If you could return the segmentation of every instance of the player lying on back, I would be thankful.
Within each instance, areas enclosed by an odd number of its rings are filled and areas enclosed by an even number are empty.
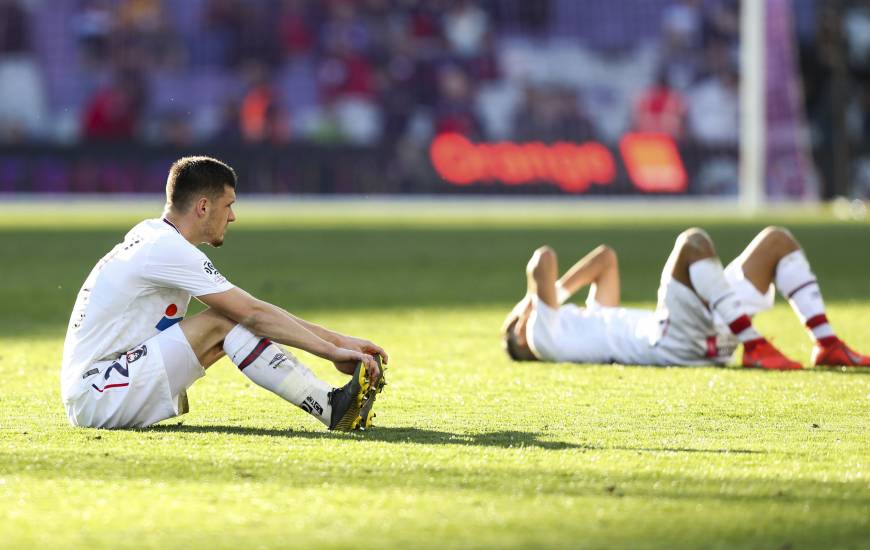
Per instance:
[[[556,253],[546,245],[536,250],[527,264],[527,293],[507,317],[502,329],[507,352],[512,359],[586,363],[611,363],[645,365],[727,364],[739,342],[745,347],[742,363],[745,367],[786,370],[801,368],[801,364],[784,356],[752,327],[752,316],[773,306],[775,287],[786,298],[815,341],[810,361],[813,365],[870,366],[870,358],[854,352],[837,337],[827,318],[819,286],[801,247],[788,230],[770,226],[758,234],[743,252],[724,270],[707,233],[694,227],[680,234],[662,272],[656,311],[620,308],[620,279],[616,253],[605,245],[594,249],[559,279]],[[585,309],[564,302],[585,285],[591,285]]]
[[[80,290],[68,326],[62,362],[62,397],[70,422],[78,426],[110,428],[144,427],[188,411],[186,391],[216,361],[226,354],[250,380],[308,412],[330,429],[347,430],[370,425],[374,400],[384,383],[379,362],[389,360],[385,350],[369,341],[341,334],[296,317],[279,307],[257,299],[225,279],[197,245],[221,246],[229,223],[236,220],[233,208],[237,178],[235,172],[222,162],[206,157],[185,157],[172,164],[166,186],[167,203],[162,218],[145,220],[132,228],[120,243],[96,264]],[[338,370],[354,377],[342,388],[332,388],[274,342],[301,349],[333,362]],[[202,312],[184,319],[192,295],[208,307]]]

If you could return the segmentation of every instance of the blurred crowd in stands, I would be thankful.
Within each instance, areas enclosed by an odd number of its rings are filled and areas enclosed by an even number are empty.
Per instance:
[[[870,83],[870,3],[863,0],[839,0],[835,2],[816,0],[791,0],[795,3],[796,28],[800,54],[800,66],[806,109],[810,126],[816,162],[820,171],[825,175],[825,195],[848,194],[859,198],[870,199]],[[848,164],[839,178],[846,181],[836,184],[838,153]]]
[[[427,144],[438,132],[459,132],[475,139],[545,141],[598,139],[612,144],[628,129],[663,132],[681,141],[708,147],[734,147],[738,139],[738,94],[739,0],[256,0],[0,0],[0,143],[134,142],[175,145],[252,143],[278,146],[295,142],[383,145],[408,150]],[[856,135],[864,136],[870,123],[870,9],[859,2],[847,3],[843,25],[859,83],[850,97],[850,121]],[[820,0],[793,0],[800,40],[807,80],[809,113],[818,133],[825,130],[814,117],[824,115],[823,84],[814,78],[827,61],[814,48],[826,32],[819,22]]]
[[[284,144],[296,140],[361,144],[389,143],[408,138],[425,140],[435,133],[453,131],[477,138],[555,141],[614,137],[630,126],[713,143],[736,142],[737,0],[651,0],[630,3],[523,0],[115,0],[0,0],[0,90],[3,98],[0,131],[2,141],[134,140],[176,144],[210,141]],[[627,20],[623,39],[597,38],[583,30],[621,17]],[[625,68],[615,75],[601,70],[584,74],[584,62],[606,64],[614,59]],[[621,120],[615,124],[599,118],[616,114]]]

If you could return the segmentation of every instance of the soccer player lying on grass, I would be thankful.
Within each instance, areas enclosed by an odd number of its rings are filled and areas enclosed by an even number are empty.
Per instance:
[[[750,317],[773,306],[775,285],[816,340],[810,361],[814,365],[870,366],[870,358],[856,353],[838,339],[827,319],[818,283],[798,242],[787,230],[770,226],[758,234],[744,251],[724,270],[707,233],[694,227],[680,234],[662,272],[656,311],[620,308],[620,280],[616,253],[607,246],[599,246],[558,279],[557,255],[547,246],[537,249],[527,264],[527,293],[508,316],[502,328],[507,351],[512,359],[650,365],[727,364],[739,342],[745,347],[742,362],[745,367],[786,370],[801,368],[801,364],[784,356],[753,328]],[[585,285],[591,285],[584,309],[564,302]]]
[[[166,186],[167,203],[162,218],[146,220],[133,227],[119,243],[95,265],[80,290],[68,326],[62,362],[62,399],[72,425],[108,428],[144,427],[188,411],[186,391],[216,361],[226,354],[250,380],[308,412],[331,429],[346,430],[369,426],[375,397],[385,383],[378,364],[389,360],[383,348],[367,340],[346,336],[301,319],[272,304],[257,299],[226,280],[197,246],[202,243],[220,247],[229,223],[234,221],[236,174],[229,166],[208,157],[185,157],[172,164]],[[272,341],[298,348],[333,362],[338,370],[354,377],[342,388],[332,388]],[[202,312],[184,319],[192,295],[209,307]]]

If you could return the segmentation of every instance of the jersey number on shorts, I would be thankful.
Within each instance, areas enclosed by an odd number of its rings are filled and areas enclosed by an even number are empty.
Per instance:
[[[122,367],[120,363],[114,361],[106,370],[104,374],[104,379],[108,381],[113,371],[117,371],[118,375],[116,378],[129,379],[129,368]],[[92,383],[92,387],[99,392],[102,393],[107,389],[119,387],[125,387],[129,385],[129,381],[119,382],[108,383],[101,388]]]

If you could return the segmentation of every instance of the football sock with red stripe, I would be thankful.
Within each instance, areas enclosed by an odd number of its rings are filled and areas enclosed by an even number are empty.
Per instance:
[[[691,282],[695,291],[727,324],[732,333],[742,342],[760,339],[761,335],[753,328],[751,321],[741,301],[726,280],[721,262],[716,258],[707,258],[691,264],[688,269]]]
[[[818,283],[802,250],[797,250],[783,257],[776,266],[775,285],[816,340],[835,336],[834,331],[827,319],[825,312],[825,306]]]
[[[328,395],[332,388],[329,384],[319,379],[293,356],[268,339],[257,336],[241,325],[237,325],[227,335],[224,341],[223,348],[227,355],[243,374],[256,384],[276,394],[304,410],[328,426],[331,415],[331,407],[328,401]]]
[[[729,329],[743,344],[751,341],[755,341],[763,339],[761,335],[753,328],[750,317],[746,314],[742,314],[728,324]]]

